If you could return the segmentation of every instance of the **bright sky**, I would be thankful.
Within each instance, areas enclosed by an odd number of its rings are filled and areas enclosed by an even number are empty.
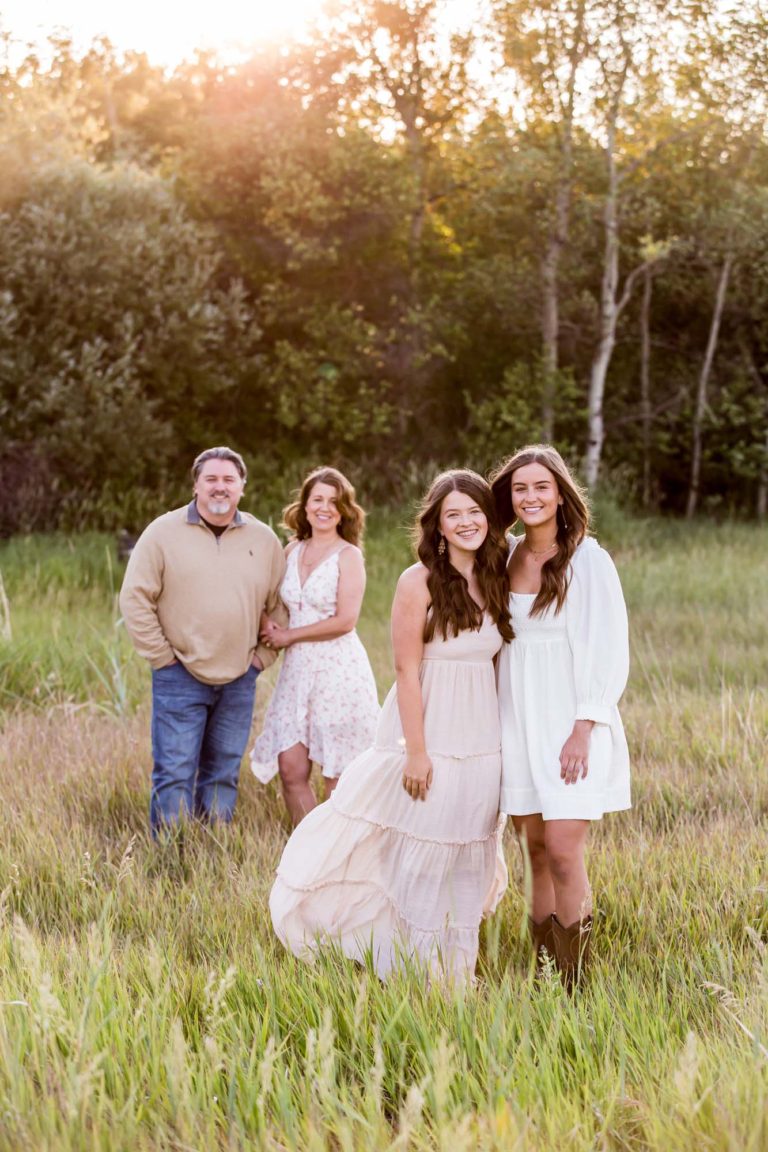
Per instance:
[[[78,48],[85,48],[96,36],[105,35],[116,48],[144,51],[154,63],[173,65],[193,55],[195,48],[214,49],[227,56],[260,41],[279,41],[300,33],[309,20],[319,12],[323,0],[159,0],[121,0],[111,3],[100,0],[0,0],[0,29],[11,33],[14,40],[39,44],[57,29],[71,34]],[[465,23],[482,6],[482,0],[448,0],[456,23]]]
[[[78,47],[85,47],[97,36],[105,35],[118,49],[134,49],[146,52],[153,62],[172,65],[191,56],[196,48],[219,49],[225,52],[268,40],[280,40],[300,32],[305,24],[321,7],[322,0],[147,0],[122,0],[114,4],[102,0],[0,0],[0,27],[19,41],[39,43],[56,30],[70,32]]]

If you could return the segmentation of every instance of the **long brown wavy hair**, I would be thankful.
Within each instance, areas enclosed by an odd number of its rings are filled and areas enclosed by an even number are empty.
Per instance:
[[[523,447],[497,467],[489,478],[498,516],[505,530],[517,520],[512,505],[511,484],[513,474],[520,468],[533,463],[541,464],[552,474],[563,502],[557,509],[557,541],[559,548],[555,555],[543,564],[541,570],[541,586],[530,612],[531,617],[541,615],[554,602],[556,615],[564,605],[571,576],[570,567],[575,550],[588,533],[590,516],[586,494],[574,479],[560,454],[552,445],[535,444]]]
[[[450,563],[448,547],[441,556],[438,550],[441,538],[439,525],[441,508],[446,495],[455,491],[467,494],[481,509],[488,521],[488,533],[475,555],[475,570],[487,610],[495,622],[503,638],[508,641],[514,637],[509,615],[506,569],[506,546],[488,483],[479,475],[469,470],[455,469],[441,474],[434,480],[423,500],[413,532],[417,555],[429,572],[427,581],[431,602],[423,637],[426,644],[439,634],[445,639],[466,629],[480,630],[484,612],[471,596],[467,581]]]
[[[337,493],[337,508],[341,518],[336,530],[345,541],[359,546],[363,537],[365,518],[365,511],[356,501],[354,488],[346,477],[337,469],[330,467],[318,467],[308,474],[296,496],[296,499],[283,510],[282,524],[299,542],[308,539],[313,533],[306,514],[306,506],[314,486],[318,483],[326,484],[335,488]]]

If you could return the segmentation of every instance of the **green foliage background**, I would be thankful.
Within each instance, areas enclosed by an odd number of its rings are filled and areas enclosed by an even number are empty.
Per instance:
[[[80,53],[64,37],[52,42],[49,59],[33,55],[0,70],[0,535],[50,527],[137,527],[182,492],[189,461],[201,447],[224,441],[245,452],[260,496],[279,501],[306,468],[324,461],[348,469],[366,499],[391,504],[410,496],[434,467],[466,462],[482,470],[545,429],[578,463],[586,444],[588,383],[598,335],[608,185],[605,126],[623,43],[629,70],[612,148],[617,163],[620,242],[617,292],[649,260],[652,268],[649,384],[641,397],[640,280],[619,317],[604,406],[604,477],[626,496],[673,513],[686,506],[697,383],[711,326],[718,271],[729,252],[734,260],[703,416],[702,506],[708,511],[764,515],[768,489],[768,156],[765,128],[766,26],[759,4],[726,11],[718,3],[582,0],[490,4],[469,35],[449,37],[443,0],[371,0],[337,5],[311,35],[279,52],[263,49],[234,66],[203,54],[168,73],[137,52],[119,53],[103,41]],[[566,172],[570,207],[558,271],[557,368],[546,367],[542,335],[544,255],[557,230],[557,198]],[[563,81],[578,26],[587,29],[574,99],[569,168],[563,169],[567,110]]]

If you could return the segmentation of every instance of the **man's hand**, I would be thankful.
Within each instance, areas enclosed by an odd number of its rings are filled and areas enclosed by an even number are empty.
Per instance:
[[[282,627],[270,618],[262,628],[260,634],[260,640],[267,648],[271,648],[277,650],[288,647],[292,643],[291,629]]]

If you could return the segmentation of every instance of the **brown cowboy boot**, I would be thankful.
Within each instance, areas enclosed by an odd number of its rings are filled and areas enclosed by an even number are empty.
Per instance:
[[[567,927],[563,926],[553,913],[552,922],[555,956],[563,984],[570,995],[582,981],[589,962],[590,942],[593,925],[593,918],[591,914]]]
[[[529,914],[528,919],[528,925],[529,935],[534,948],[535,960],[535,971],[537,975],[541,974],[545,967],[545,956],[548,955],[554,962],[555,958],[555,945],[553,927],[553,915],[551,914],[537,924]]]

